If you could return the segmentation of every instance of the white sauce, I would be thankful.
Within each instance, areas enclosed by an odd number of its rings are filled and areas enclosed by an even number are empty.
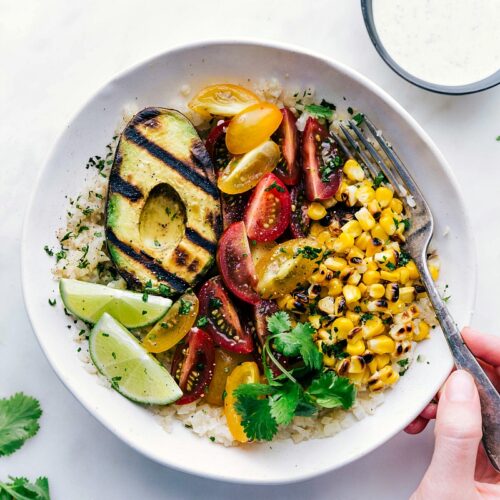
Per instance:
[[[373,10],[375,26],[383,45],[391,56],[400,66],[413,75],[421,79],[432,83],[451,86],[471,84],[491,75],[500,69],[500,0],[373,0]]]

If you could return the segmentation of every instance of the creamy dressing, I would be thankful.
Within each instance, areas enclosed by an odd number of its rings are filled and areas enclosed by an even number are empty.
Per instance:
[[[373,12],[376,29],[384,47],[394,60],[409,73],[423,80],[436,84],[455,86],[469,84],[488,77],[500,69],[500,0],[373,0]]]

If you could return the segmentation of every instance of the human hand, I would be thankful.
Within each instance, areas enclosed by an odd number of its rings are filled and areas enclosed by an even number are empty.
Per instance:
[[[451,374],[438,396],[439,403],[432,403],[406,428],[407,432],[414,434],[423,431],[429,419],[436,418],[435,435],[435,447],[431,463],[417,489],[412,496],[411,500],[421,500],[500,499],[500,475],[491,465],[480,442],[482,434],[481,423],[481,411],[478,393],[472,377],[464,370],[457,370]],[[500,337],[480,333],[466,327],[462,332],[463,339],[492,381],[498,391],[500,389]]]

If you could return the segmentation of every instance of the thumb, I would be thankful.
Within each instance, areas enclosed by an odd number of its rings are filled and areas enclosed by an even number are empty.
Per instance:
[[[481,423],[481,411],[478,393],[472,377],[466,371],[458,370],[451,374],[446,383],[438,406],[435,430],[435,448],[431,463],[424,477],[424,482],[433,487],[431,491],[444,493],[442,498],[448,498],[451,486],[455,493],[455,498],[469,498],[466,494],[473,491],[474,485],[474,474],[479,443],[482,435]]]

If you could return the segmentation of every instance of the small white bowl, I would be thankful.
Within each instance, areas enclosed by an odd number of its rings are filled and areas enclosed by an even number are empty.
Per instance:
[[[41,175],[26,217],[22,242],[23,287],[27,310],[40,345],[57,374],[79,401],[110,430],[135,449],[161,464],[198,475],[227,481],[251,483],[284,483],[306,479],[335,469],[361,457],[388,440],[412,420],[435,394],[452,368],[452,359],[439,328],[433,331],[431,339],[421,343],[417,349],[426,362],[415,362],[395,388],[387,393],[385,402],[375,413],[331,438],[307,441],[299,444],[285,441],[232,448],[226,448],[197,437],[178,423],[170,434],[164,431],[153,414],[98,383],[98,378],[83,369],[67,326],[70,322],[59,305],[51,308],[46,300],[57,295],[57,285],[50,274],[53,261],[43,251],[43,245],[56,246],[55,230],[64,224],[67,201],[65,195],[75,195],[83,188],[86,171],[84,167],[88,158],[103,151],[123,115],[123,109],[131,102],[138,106],[174,106],[182,98],[179,92],[184,83],[195,89],[217,82],[234,82],[248,85],[260,78],[277,77],[284,86],[314,86],[318,95],[341,106],[347,105],[365,112],[385,133],[410,168],[433,211],[436,223],[435,240],[442,262],[442,283],[448,284],[452,297],[450,308],[459,325],[466,324],[470,318],[475,292],[475,256],[472,234],[455,179],[443,157],[431,140],[410,115],[385,92],[360,74],[341,64],[296,48],[275,43],[250,41],[214,41],[198,43],[168,51],[136,66],[111,81],[88,102],[71,122],[57,143]]]

